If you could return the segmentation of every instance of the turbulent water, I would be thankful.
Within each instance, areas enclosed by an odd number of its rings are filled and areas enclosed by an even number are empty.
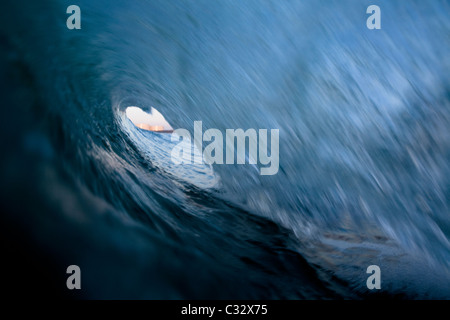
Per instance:
[[[81,30],[69,30],[66,25],[68,1],[41,1],[5,1],[0,14],[1,123],[0,198],[4,286],[13,294],[94,298],[234,298],[277,299],[450,298],[450,81],[450,3],[446,1],[380,1],[382,30],[369,30],[366,25],[368,1],[118,1],[76,1],[81,10]],[[279,173],[263,177],[254,165],[215,165],[198,169],[177,167],[170,161],[167,137],[137,129],[125,115],[126,107],[157,108],[174,128],[193,130],[194,121],[201,120],[205,129],[280,129]],[[73,264],[82,268],[82,291],[66,290],[66,267]],[[378,265],[381,270],[381,290],[369,290],[366,285],[368,265]]]

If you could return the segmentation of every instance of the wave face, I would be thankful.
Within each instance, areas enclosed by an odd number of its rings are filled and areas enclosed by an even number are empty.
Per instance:
[[[366,1],[175,1],[80,1],[82,30],[68,30],[66,25],[68,1],[7,1],[0,13],[0,51],[2,99],[0,181],[4,252],[9,259],[4,271],[18,275],[33,265],[49,295],[67,295],[65,268],[74,263],[82,269],[83,289],[74,297],[97,298],[288,298],[292,299],[397,297],[408,298],[450,298],[450,201],[450,165],[449,1],[376,1],[382,12],[382,30],[367,30]],[[192,133],[194,121],[201,120],[205,129],[280,129],[280,170],[275,176],[262,176],[252,165],[215,165],[180,173],[170,162],[167,138],[135,128],[125,116],[126,107],[157,108],[174,128],[185,128]],[[382,269],[382,289],[375,292],[366,289],[367,266],[375,264]],[[29,283],[19,276],[6,281],[18,292]]]

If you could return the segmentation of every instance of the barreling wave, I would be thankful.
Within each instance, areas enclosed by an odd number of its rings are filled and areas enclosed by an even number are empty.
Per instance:
[[[84,272],[87,298],[361,298],[368,297],[449,298],[450,262],[450,225],[449,206],[450,146],[449,35],[448,1],[378,1],[383,13],[382,29],[374,31],[365,28],[365,5],[355,1],[295,1],[289,2],[235,1],[81,1],[82,30],[68,30],[65,25],[65,1],[9,1],[1,12],[0,51],[2,59],[2,151],[2,208],[38,249],[51,257],[51,265],[80,264]],[[154,105],[175,128],[193,129],[194,121],[201,120],[205,128],[243,128],[280,129],[280,170],[275,176],[262,176],[250,165],[176,166],[170,161],[171,136],[140,130],[125,116],[127,106],[138,106],[148,112]],[[366,267],[379,264],[383,278],[383,293],[370,293],[366,286]]]

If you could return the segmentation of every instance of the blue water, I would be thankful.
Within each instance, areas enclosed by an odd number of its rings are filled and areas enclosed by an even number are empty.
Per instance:
[[[0,191],[4,243],[15,243],[5,251],[16,263],[6,268],[8,272],[31,262],[42,270],[43,283],[53,283],[49,294],[65,294],[65,266],[76,263],[83,270],[83,289],[76,298],[309,298],[450,298],[450,134],[450,26],[448,1],[376,1],[382,12],[382,30],[366,29],[366,9],[372,1],[98,1],[76,1],[81,10],[81,30],[66,29],[66,9],[72,1],[7,1],[0,13],[0,40],[2,104],[1,130]],[[202,121],[204,129],[280,129],[280,170],[275,176],[262,176],[253,165],[216,165],[194,169],[173,168],[167,138],[135,128],[124,115],[127,106],[158,109],[174,128],[193,130],[194,121]],[[374,264],[382,269],[382,289],[376,292],[366,289],[367,267]],[[20,288],[21,283],[11,279],[11,286]]]

